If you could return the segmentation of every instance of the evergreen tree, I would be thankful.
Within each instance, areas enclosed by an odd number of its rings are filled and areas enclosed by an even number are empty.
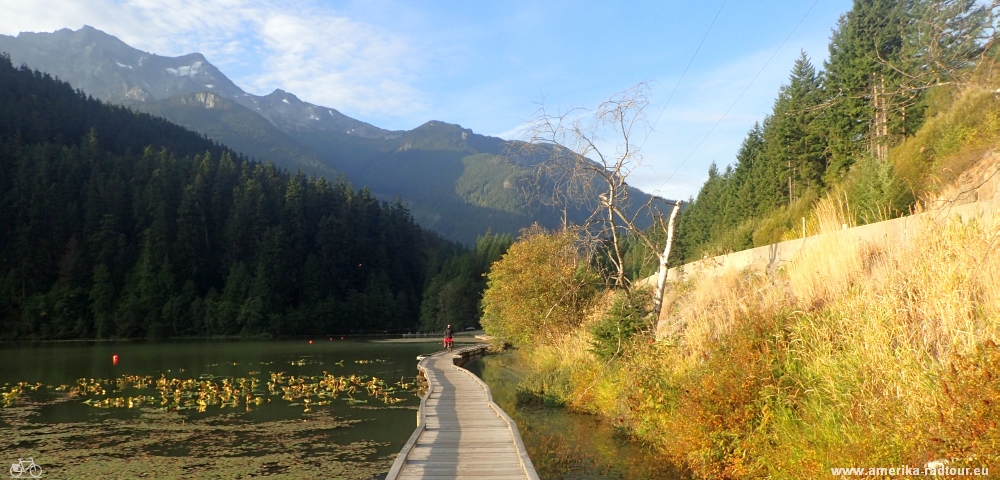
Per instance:
[[[425,287],[448,264],[464,264],[452,300],[464,321],[474,324],[484,269],[504,247],[492,237],[481,255],[419,229],[403,202],[381,202],[367,189],[353,190],[342,177],[334,184],[322,178],[291,175],[269,164],[252,163],[199,136],[154,118],[96,102],[48,76],[13,66],[0,56],[0,169],[8,173],[0,178],[0,334],[5,338],[167,337],[181,335],[270,335],[413,330],[418,327]]]
[[[897,91],[902,81],[901,74],[889,66],[893,61],[898,63],[903,50],[905,27],[909,20],[908,2],[897,0],[855,0],[851,10],[841,17],[830,41],[829,58],[825,65],[825,86],[831,105],[822,117],[822,123],[830,148],[830,161],[825,175],[828,183],[836,180],[859,153],[872,150],[872,146],[883,146],[889,139],[878,129],[883,125],[891,132],[905,132],[906,128],[922,121],[922,111],[918,109],[894,112],[891,92]],[[883,114],[887,117],[881,123],[876,120],[876,114]]]
[[[96,338],[109,338],[114,335],[115,291],[111,279],[110,271],[105,264],[101,263],[94,268],[93,285],[89,296],[92,316],[94,320],[95,334]]]
[[[822,177],[827,167],[825,138],[815,122],[819,111],[818,106],[824,100],[819,77],[803,50],[795,63],[787,85],[781,86],[765,136],[765,154],[771,171],[765,173],[773,178],[776,169],[787,181],[787,190],[784,196],[789,203],[801,196],[806,189],[821,189],[823,185]]]

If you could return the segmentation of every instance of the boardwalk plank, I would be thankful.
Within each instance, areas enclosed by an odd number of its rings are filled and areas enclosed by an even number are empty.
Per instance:
[[[516,427],[508,423],[509,418],[492,403],[487,389],[468,372],[454,367],[450,354],[439,354],[424,359],[421,364],[431,390],[421,404],[421,414],[424,424],[420,426],[397,459],[390,474],[389,480],[408,479],[460,479],[465,478],[483,480],[538,479],[523,449]]]

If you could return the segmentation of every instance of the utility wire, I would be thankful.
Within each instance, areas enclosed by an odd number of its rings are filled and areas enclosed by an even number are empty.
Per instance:
[[[726,111],[696,146],[684,159],[659,188],[663,188],[700,147],[707,139],[716,128],[725,118],[736,104],[748,90],[769,64],[817,4],[819,0],[815,0],[811,6],[782,42],[771,56]]]
[[[674,95],[704,43],[717,20],[727,0],[723,0],[723,1],[708,28],[702,38],[694,53],[688,63],[672,90],[666,102],[659,113],[650,130],[654,130],[666,108],[670,103]],[[640,150],[648,138],[648,135],[640,146]]]

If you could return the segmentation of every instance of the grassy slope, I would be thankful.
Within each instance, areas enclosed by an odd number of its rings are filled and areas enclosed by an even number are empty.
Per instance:
[[[808,236],[819,232],[819,221],[831,204],[837,204],[844,214],[849,225],[870,223],[921,210],[937,200],[966,171],[997,145],[1000,137],[1000,100],[995,91],[1000,82],[983,83],[958,90],[948,87],[941,87],[931,93],[926,123],[912,136],[905,139],[890,150],[890,163],[880,164],[870,159],[859,159],[848,174],[821,196],[811,191],[791,205],[782,207],[759,219],[751,219],[709,244],[701,245],[688,254],[689,260],[741,250],[750,246],[756,247],[801,237],[801,219],[806,218]]]
[[[536,373],[525,381],[523,388],[570,407],[603,415],[701,478],[825,478],[832,467],[922,465],[936,459],[951,459],[951,466],[1000,468],[1000,341],[1000,220],[967,223],[953,222],[933,227],[911,245],[820,245],[780,272],[735,272],[728,277],[677,284],[663,340],[653,343],[640,336],[622,358],[605,366],[590,353],[587,327],[567,334],[560,343],[531,351]],[[911,195],[925,205],[947,193],[969,189],[945,187],[978,160],[975,175],[965,175],[973,187],[996,171],[995,157],[983,154],[997,148],[999,102],[991,92],[966,91],[940,100],[940,109],[919,132],[891,151],[897,181],[905,181]],[[859,208],[844,201],[857,178],[848,178],[841,190],[799,209],[796,216],[808,216],[810,234],[857,221]],[[773,230],[781,230],[782,221],[775,220]]]

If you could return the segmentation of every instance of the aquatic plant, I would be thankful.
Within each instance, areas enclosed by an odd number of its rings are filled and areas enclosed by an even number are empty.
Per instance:
[[[82,402],[96,408],[136,408],[144,406],[154,406],[170,411],[193,409],[203,413],[212,405],[223,409],[244,406],[248,412],[253,407],[271,401],[271,396],[276,396],[293,406],[304,405],[307,412],[314,406],[326,405],[343,395],[352,403],[367,403],[368,399],[358,399],[353,396],[359,392],[386,405],[392,405],[405,400],[399,396],[415,392],[415,381],[408,381],[402,376],[398,382],[390,383],[383,379],[361,375],[336,376],[324,371],[321,376],[288,375],[284,372],[271,372],[265,390],[257,377],[221,377],[205,373],[196,378],[169,378],[163,373],[158,379],[151,376],[126,375],[109,379],[79,378],[76,384],[55,386],[38,383],[21,382],[5,387],[2,391],[2,406],[7,407],[13,405],[22,393],[46,387],[56,392],[64,392],[68,398],[83,398]],[[114,395],[136,390],[148,390],[156,393],[133,395]]]

